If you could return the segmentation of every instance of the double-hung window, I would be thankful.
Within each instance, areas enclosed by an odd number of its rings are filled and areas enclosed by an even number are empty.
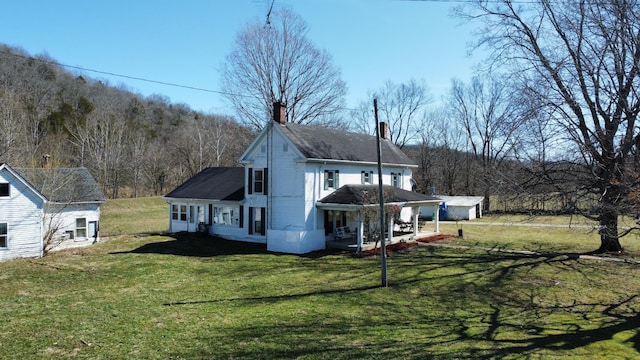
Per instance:
[[[254,172],[254,193],[263,193],[264,185],[264,174],[263,170],[258,170],[257,168]]]
[[[171,208],[171,212],[172,220],[179,220],[179,206],[176,204],[172,204]]]
[[[180,205],[180,221],[187,221],[187,206],[185,205]]]
[[[247,183],[248,187],[248,194],[260,194],[267,195],[268,189],[267,181],[268,175],[268,168],[253,169],[255,168],[249,168],[248,173],[249,178]]]
[[[337,170],[325,170],[324,173],[324,190],[334,190],[339,188],[339,171]]]
[[[0,248],[6,248],[7,246],[8,232],[8,228],[7,223],[0,223]]]
[[[393,187],[400,188],[402,187],[402,174],[400,173],[391,173],[391,184]]]
[[[186,205],[184,205],[172,204],[171,211],[172,220],[186,221],[187,219],[187,215],[186,211],[187,209]]]
[[[361,184],[372,184],[373,182],[373,171],[362,171],[361,174]]]
[[[76,221],[76,237],[79,238],[86,238],[87,236],[87,223],[86,218],[77,218]]]

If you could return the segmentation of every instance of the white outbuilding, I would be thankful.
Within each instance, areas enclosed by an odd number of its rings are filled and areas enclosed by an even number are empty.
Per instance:
[[[456,221],[457,220],[470,220],[482,217],[482,205],[485,197],[480,196],[449,196],[437,195],[443,202],[440,208],[440,220]],[[424,218],[433,218],[434,207],[428,206],[426,207],[422,207],[420,211],[420,216]]]

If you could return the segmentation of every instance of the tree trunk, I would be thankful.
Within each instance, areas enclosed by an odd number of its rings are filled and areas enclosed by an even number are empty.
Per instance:
[[[611,196],[605,195],[601,201],[602,208],[599,222],[600,228],[599,232],[601,240],[600,248],[597,251],[597,253],[618,253],[624,251],[620,243],[618,235],[618,212],[616,204],[611,201]]]

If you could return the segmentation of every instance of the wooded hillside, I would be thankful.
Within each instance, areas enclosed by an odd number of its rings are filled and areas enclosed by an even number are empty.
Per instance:
[[[0,162],[5,162],[14,167],[42,167],[43,156],[48,155],[53,167],[87,167],[109,198],[134,196],[161,195],[207,166],[232,166],[253,138],[254,132],[227,116],[196,112],[184,104],[173,104],[165,97],[158,95],[144,97],[125,88],[115,86],[67,71],[53,59],[46,56],[33,56],[19,49],[0,44]]]

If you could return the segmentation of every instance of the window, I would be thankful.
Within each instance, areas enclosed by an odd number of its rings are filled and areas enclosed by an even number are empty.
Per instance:
[[[266,212],[265,208],[249,207],[249,234],[254,234],[254,233],[262,235],[266,234],[264,223],[265,216]]]
[[[180,221],[187,221],[187,206],[185,205],[180,205],[179,215],[180,217]]]
[[[5,248],[7,247],[8,229],[7,223],[0,223],[0,248]]]
[[[185,205],[172,204],[171,209],[171,216],[172,220],[186,221],[187,219],[187,206]]]
[[[401,188],[402,186],[402,175],[399,173],[391,173],[391,185],[394,187]]]
[[[254,173],[254,192],[257,193],[262,193],[263,191],[263,185],[264,181],[263,174],[264,176],[263,170],[255,170]]]
[[[248,171],[248,193],[251,194],[255,193],[267,195],[268,185],[267,187],[268,168],[261,169],[257,169],[249,168]]]
[[[172,220],[178,220],[179,218],[179,206],[175,204],[172,204],[172,210],[171,212]]]
[[[361,174],[361,183],[364,184],[372,184],[373,182],[373,173],[372,171],[366,172],[368,171],[362,171]]]
[[[239,226],[240,222],[240,214],[239,207],[229,206],[223,206],[219,207],[213,207],[213,223],[220,225],[226,225]]]
[[[324,189],[326,190],[337,189],[339,186],[339,171],[337,170],[325,170],[324,173]]]
[[[10,195],[10,187],[8,183],[0,183],[0,197],[9,197]]]
[[[87,232],[87,225],[86,218],[77,218],[76,221],[76,237],[79,238],[86,238]]]

